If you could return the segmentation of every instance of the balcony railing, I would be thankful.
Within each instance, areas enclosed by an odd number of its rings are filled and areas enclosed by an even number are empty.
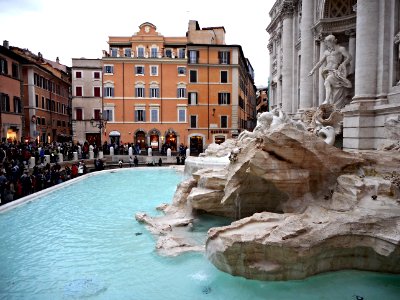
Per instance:
[[[172,53],[166,52],[160,52],[162,51],[155,52],[149,51],[141,52],[131,51],[131,53],[123,53],[117,52],[117,54],[113,56],[108,52],[104,50],[103,51],[103,58],[110,57],[122,58],[126,57],[144,59],[158,59],[162,58],[181,59],[187,59],[186,52],[184,56],[183,55],[179,55],[174,51],[170,52]]]

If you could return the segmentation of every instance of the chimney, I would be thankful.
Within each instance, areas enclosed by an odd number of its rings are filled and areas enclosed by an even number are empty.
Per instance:
[[[59,57],[56,57],[56,63],[59,64],[60,64],[59,59]]]
[[[5,40],[3,42],[3,47],[7,48],[8,50],[9,48],[9,41]]]

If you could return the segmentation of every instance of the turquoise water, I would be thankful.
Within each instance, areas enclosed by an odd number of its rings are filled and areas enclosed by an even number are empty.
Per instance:
[[[231,276],[216,269],[201,253],[191,253],[172,258],[159,256],[155,251],[155,241],[142,224],[137,223],[133,215],[140,210],[153,215],[159,214],[154,207],[163,202],[169,202],[182,175],[172,169],[144,169],[125,169],[109,174],[99,174],[45,196],[41,199],[0,214],[0,299],[164,299],[241,299],[358,299],[400,299],[400,276],[354,271],[337,272],[315,276],[303,281],[273,282],[256,281]],[[205,217],[194,229],[195,234],[203,234],[213,224],[222,224],[226,221],[219,218]]]

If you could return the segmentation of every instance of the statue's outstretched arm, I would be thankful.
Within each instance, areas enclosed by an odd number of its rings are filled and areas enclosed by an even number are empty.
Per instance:
[[[308,76],[312,76],[316,69],[320,68],[320,66],[324,63],[326,59],[326,55],[324,53],[324,55],[321,59],[312,69],[308,75]]]

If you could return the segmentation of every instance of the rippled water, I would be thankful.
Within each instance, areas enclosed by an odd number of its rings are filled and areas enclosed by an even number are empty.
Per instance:
[[[332,273],[315,276],[303,281],[265,282],[234,277],[219,271],[201,254],[191,253],[172,258],[158,256],[154,249],[155,241],[142,225],[135,221],[134,214],[139,211],[145,211],[153,215],[159,214],[154,207],[163,202],[169,202],[182,175],[173,170],[151,168],[147,169],[123,169],[113,173],[96,175],[45,196],[37,200],[0,214],[0,299],[175,299],[353,299],[400,299],[400,276],[363,272],[349,271]],[[194,229],[195,234],[204,236],[209,226],[223,224],[226,220],[205,216]]]

